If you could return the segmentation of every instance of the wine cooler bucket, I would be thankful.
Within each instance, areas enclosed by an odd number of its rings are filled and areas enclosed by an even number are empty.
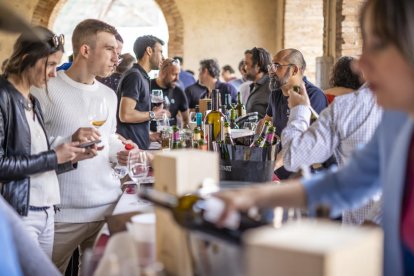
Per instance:
[[[272,146],[263,148],[257,147],[252,147],[237,145],[233,146],[229,145],[220,145],[220,153],[221,157],[220,164],[220,180],[238,181],[257,182],[264,182],[271,181],[273,175],[275,159],[276,160],[278,144]]]

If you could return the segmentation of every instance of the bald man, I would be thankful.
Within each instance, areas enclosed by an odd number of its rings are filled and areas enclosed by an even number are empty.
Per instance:
[[[189,124],[189,119],[188,102],[183,90],[178,86],[179,77],[180,69],[180,64],[179,60],[169,58],[164,60],[160,68],[159,75],[156,79],[151,79],[151,90],[162,90],[164,98],[164,107],[169,110],[170,120],[170,125],[185,126]]]

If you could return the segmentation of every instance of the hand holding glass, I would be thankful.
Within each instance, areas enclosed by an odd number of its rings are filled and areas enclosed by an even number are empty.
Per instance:
[[[154,105],[158,105],[164,102],[163,93],[163,91],[161,90],[152,90],[151,93],[151,101]]]
[[[137,185],[139,188],[139,180],[147,176],[149,169],[149,167],[147,161],[147,156],[145,151],[136,150],[132,150],[129,152],[128,159],[128,174],[129,176]]]
[[[92,99],[89,105],[89,110],[88,119],[92,126],[93,126],[97,128],[101,127],[106,121],[109,113],[105,98],[94,98],[96,99]]]

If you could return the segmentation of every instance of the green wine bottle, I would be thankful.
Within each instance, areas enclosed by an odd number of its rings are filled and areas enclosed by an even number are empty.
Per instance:
[[[263,148],[267,147],[271,147],[272,145],[275,133],[275,130],[274,126],[269,126],[268,130],[267,128],[266,139],[261,143],[260,147],[264,147]]]
[[[242,214],[234,211],[228,215],[223,228],[218,228],[215,224],[219,219],[225,207],[224,202],[215,197],[203,198],[195,194],[189,194],[179,197],[151,189],[139,189],[140,197],[153,203],[157,206],[165,208],[171,211],[174,219],[180,226],[192,230],[205,233],[235,244],[240,244],[243,231],[268,224],[264,221],[259,219],[253,219],[246,214]]]
[[[223,124],[225,120],[225,116],[219,111],[218,106],[219,102],[218,91],[219,90],[215,89],[212,92],[212,110],[206,115],[205,120],[204,127],[205,125],[204,135],[206,139],[207,143],[208,150],[212,152],[213,148],[212,143],[217,141],[222,140],[223,130],[222,132]]]
[[[238,92],[237,97],[237,103],[236,107],[237,113],[237,117],[245,116],[246,114],[246,110],[244,105],[241,100],[241,96],[240,92]]]

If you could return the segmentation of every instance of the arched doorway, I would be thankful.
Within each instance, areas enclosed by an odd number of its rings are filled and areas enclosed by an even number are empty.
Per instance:
[[[183,20],[181,15],[174,0],[141,0],[141,2],[155,2],[158,6],[162,13],[167,26],[168,40],[168,52],[169,56],[178,55],[184,55],[183,46],[184,38],[183,40],[184,29]],[[75,0],[40,0],[33,11],[32,23],[46,26],[53,29],[55,23],[61,13],[64,6],[68,1],[77,1]],[[96,4],[104,2],[107,8],[102,10],[103,13],[109,13],[111,8],[117,5],[121,7],[125,0],[115,0],[99,1],[96,0],[90,1]],[[81,11],[86,10],[85,5],[86,1],[79,1],[78,9]],[[130,10],[138,1],[133,1],[132,5],[126,5],[127,10]],[[94,18],[97,18],[97,10],[95,6],[92,10],[96,12]],[[108,23],[115,25],[113,22],[108,21]],[[121,17],[123,17],[124,13],[121,13]],[[134,40],[139,34],[136,34]],[[144,20],[146,16],[142,16]],[[67,16],[66,14],[62,16]]]

